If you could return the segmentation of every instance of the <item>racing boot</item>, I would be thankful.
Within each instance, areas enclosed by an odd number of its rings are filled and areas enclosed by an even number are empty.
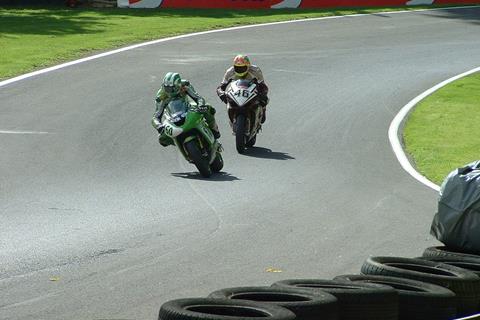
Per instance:
[[[216,111],[213,107],[209,105],[208,108],[208,110],[205,114],[204,112],[205,119],[214,136],[215,139],[219,139],[221,135],[220,134],[217,123],[216,124],[215,115]]]
[[[209,127],[211,130],[213,134],[214,138],[218,140],[219,139],[221,135],[219,131],[218,126],[214,120],[213,125],[209,125]]]

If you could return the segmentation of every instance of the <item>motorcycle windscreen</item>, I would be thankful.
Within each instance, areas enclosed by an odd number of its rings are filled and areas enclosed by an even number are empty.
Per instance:
[[[188,109],[189,105],[183,100],[178,99],[170,102],[167,106],[167,112],[172,116],[179,114],[183,114],[188,112]]]
[[[249,88],[252,81],[251,80],[241,79],[242,80],[237,80],[236,84],[237,86],[238,87],[244,89]]]

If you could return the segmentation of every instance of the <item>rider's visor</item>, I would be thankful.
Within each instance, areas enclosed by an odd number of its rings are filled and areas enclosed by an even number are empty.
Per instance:
[[[169,94],[173,94],[177,93],[177,88],[174,86],[164,86],[164,88],[165,92]]]
[[[243,74],[247,72],[248,68],[248,66],[234,66],[234,68],[235,72],[239,74]]]

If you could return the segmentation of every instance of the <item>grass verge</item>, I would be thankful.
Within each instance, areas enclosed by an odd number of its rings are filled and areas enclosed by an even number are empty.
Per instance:
[[[449,172],[470,162],[480,159],[480,72],[456,81],[439,90],[421,102],[409,116],[404,131],[404,140],[407,152],[413,160],[419,172],[435,183],[440,184]]]
[[[99,10],[87,8],[81,9],[51,8],[52,9],[36,8],[25,9],[17,8],[0,8],[0,79],[8,78],[31,71],[89,55],[93,53],[126,45],[181,34],[241,25],[307,18],[398,10],[412,9],[413,8],[372,8],[328,10],[188,10],[159,9],[155,10],[115,9],[105,9]]]

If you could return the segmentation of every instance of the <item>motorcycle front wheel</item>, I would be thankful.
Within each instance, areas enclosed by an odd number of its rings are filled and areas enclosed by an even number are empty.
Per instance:
[[[218,152],[214,160],[210,166],[213,172],[220,172],[222,169],[224,165],[223,159],[221,153]]]
[[[256,141],[256,139],[257,135],[255,134],[246,144],[247,147],[253,147],[255,145]]]
[[[208,159],[205,158],[202,154],[196,142],[196,140],[192,140],[185,143],[185,148],[188,154],[202,176],[207,178],[211,176],[212,175],[212,171],[209,164]]]
[[[238,153],[242,154],[245,152],[246,146],[245,125],[246,121],[245,116],[244,114],[240,114],[236,116],[235,128],[236,144],[236,148]]]

